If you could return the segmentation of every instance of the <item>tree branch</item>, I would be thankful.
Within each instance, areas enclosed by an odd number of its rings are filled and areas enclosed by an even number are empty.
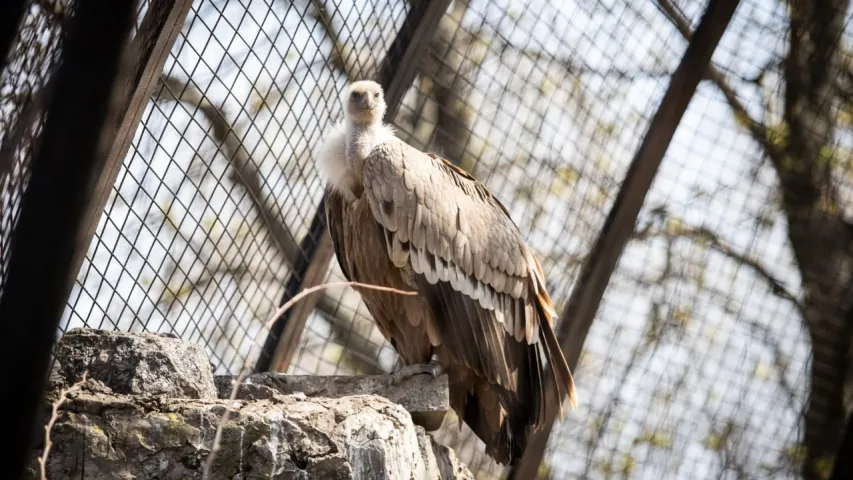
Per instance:
[[[797,309],[801,315],[804,314],[804,307],[801,301],[797,298],[795,294],[788,290],[784,283],[773,275],[760,263],[758,259],[750,258],[746,255],[731,248],[731,246],[721,240],[715,233],[704,227],[695,227],[679,230],[677,236],[696,238],[707,240],[709,247],[740,264],[749,268],[769,285],[771,293],[791,302]]]
[[[713,250],[750,269],[768,284],[772,293],[781,298],[790,301],[801,315],[805,315],[805,308],[801,301],[785,287],[784,283],[767,270],[757,259],[752,259],[745,254],[734,250],[728,243],[722,240],[714,233],[703,227],[687,227],[681,226],[668,230],[656,229],[649,225],[635,234],[634,239],[647,239],[658,235],[667,239],[666,267],[660,276],[653,281],[657,284],[662,284],[670,274],[671,270],[673,241],[678,238],[686,238],[700,241]],[[779,383],[781,388],[787,396],[787,403],[790,408],[795,409],[794,400],[797,391],[785,376],[788,366],[787,358],[789,357],[774,338],[776,335],[767,327],[754,320],[746,319],[741,315],[726,308],[727,312],[737,319],[737,323],[744,326],[754,333],[761,333],[757,336],[765,347],[771,351],[774,359],[774,364],[780,371]],[[727,297],[722,293],[717,293],[722,297]]]
[[[186,82],[170,76],[161,76],[163,87],[159,89],[154,100],[172,99],[191,105],[198,109],[210,123],[213,130],[212,136],[222,148],[231,167],[230,179],[243,188],[249,196],[255,208],[262,218],[270,233],[270,238],[290,267],[301,254],[298,243],[289,230],[280,222],[276,221],[277,216],[263,199],[260,177],[258,170],[242,143],[227,120],[217,107],[210,103],[191,82]]]
[[[358,78],[359,71],[364,69],[359,65],[360,61],[357,55],[353,60],[351,56],[356,55],[352,49],[348,49],[341,41],[333,25],[331,17],[322,0],[311,0],[314,7],[316,19],[323,27],[327,37],[332,44],[332,63],[334,67],[346,76],[349,82],[355,82]]]
[[[468,7],[468,0],[456,0],[453,5],[451,12],[443,17],[427,51],[427,55],[421,66],[421,76],[429,78],[431,82],[421,82],[421,87],[428,87],[429,91],[422,93],[431,95],[437,105],[435,117],[434,141],[443,156],[466,171],[473,172],[476,159],[466,153],[472,136],[471,129],[472,112],[464,99],[470,87],[465,75],[475,61],[471,51],[477,40],[475,34],[465,31],[461,25],[462,19]]]
[[[519,55],[526,57],[535,62],[554,63],[558,65],[568,74],[574,76],[586,75],[601,78],[615,78],[621,80],[654,79],[666,79],[672,75],[672,71],[662,68],[652,68],[640,67],[628,69],[612,66],[604,68],[594,68],[576,61],[570,57],[561,57],[540,49],[520,48],[507,41],[497,39],[500,43],[498,49],[501,56],[507,52],[513,52]]]
[[[88,370],[83,372],[80,380],[60,392],[56,401],[52,403],[51,415],[47,423],[44,428],[45,432],[45,443],[42,455],[38,459],[40,470],[40,480],[47,480],[46,469],[46,465],[52,445],[51,434],[52,429],[59,416],[59,410],[63,404],[67,401],[67,397],[73,392],[81,388],[87,381]]]
[[[655,236],[664,236],[671,239],[682,237],[703,242],[710,248],[753,271],[756,275],[767,283],[771,292],[775,295],[792,303],[801,315],[805,315],[805,308],[802,302],[786,287],[784,283],[763,266],[758,259],[750,258],[745,254],[735,250],[711,230],[704,227],[697,227],[685,226],[678,220],[679,226],[668,232],[648,227],[635,233],[633,239],[638,240],[645,239]]]
[[[739,99],[735,91],[729,83],[724,73],[712,63],[708,66],[708,77],[722,93],[727,103],[733,111],[738,122],[744,125],[755,141],[759,143],[767,156],[775,162],[781,162],[783,152],[772,143],[772,137],[768,128],[762,123],[751,116],[744,105]],[[676,5],[670,0],[656,0],[659,8],[676,28],[685,40],[689,41],[692,37],[692,33],[689,20],[684,16]]]

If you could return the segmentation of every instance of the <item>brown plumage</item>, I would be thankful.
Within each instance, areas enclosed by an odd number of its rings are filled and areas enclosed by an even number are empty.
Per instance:
[[[443,158],[419,151],[400,140],[381,122],[385,109],[381,88],[373,82],[357,82],[350,86],[345,102],[347,119],[328,136],[319,163],[329,182],[326,199],[326,216],[339,263],[347,279],[420,292],[419,296],[403,296],[374,290],[358,289],[378,327],[408,365],[426,364],[434,357],[449,377],[452,408],[486,444],[486,452],[501,463],[515,463],[523,451],[529,433],[543,423],[546,374],[554,378],[560,395],[568,395],[573,408],[577,405],[572,377],[551,326],[556,312],[547,292],[542,269],[504,207],[481,183]]]

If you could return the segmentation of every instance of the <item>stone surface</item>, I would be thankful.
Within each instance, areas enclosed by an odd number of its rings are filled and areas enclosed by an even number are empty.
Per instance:
[[[410,413],[415,423],[430,431],[438,429],[450,407],[448,381],[446,374],[434,378],[428,374],[415,375],[392,383],[387,375],[351,376],[327,376],[287,375],[276,373],[261,373],[248,376],[239,389],[237,399],[269,399],[276,393],[286,395],[300,393],[310,398],[339,398],[356,395],[378,395],[400,405]],[[220,398],[229,398],[233,387],[231,376],[216,376],[215,381]]]
[[[86,329],[74,329],[65,333],[57,344],[56,356],[60,366],[60,371],[67,382],[77,381],[88,368],[88,379],[101,382],[115,392],[120,394],[155,395],[178,398],[199,398],[216,399],[216,393],[209,358],[202,348],[194,344],[184,342],[170,335],[149,333],[131,333]]]
[[[456,458],[452,450],[439,445],[422,429],[413,424],[409,415],[402,407],[378,396],[362,395],[339,398],[307,398],[302,395],[282,395],[275,393],[267,400],[235,401],[235,411],[223,430],[222,441],[209,480],[290,479],[446,479],[474,479],[473,475]],[[217,425],[226,400],[150,398],[114,394],[99,383],[72,394],[62,409],[52,432],[53,447],[47,466],[48,478],[53,480],[76,479],[199,479],[210,451]],[[35,460],[40,451],[34,451],[28,478],[36,478],[37,464]]]
[[[421,427],[418,427],[418,439],[420,448],[429,472],[437,472],[438,476],[434,478],[465,480],[475,480],[474,476],[467,466],[460,461],[453,450],[440,444]]]
[[[51,434],[53,445],[46,469],[49,479],[200,479],[213,444],[216,429],[231,392],[231,377],[212,377],[209,361],[202,349],[170,336],[78,329],[67,332],[57,345],[58,374],[51,375],[43,413],[49,416],[50,404],[58,399],[62,390],[88,370],[90,379],[63,404]],[[386,376],[352,377],[322,377],[261,374],[251,376],[241,388],[230,421],[225,425],[209,480],[290,479],[474,479],[466,467],[459,462],[453,451],[442,446],[412,421],[414,416],[440,415],[438,423],[448,409],[447,378],[417,375],[394,383]],[[43,445],[34,450],[27,478],[38,478],[38,459]]]

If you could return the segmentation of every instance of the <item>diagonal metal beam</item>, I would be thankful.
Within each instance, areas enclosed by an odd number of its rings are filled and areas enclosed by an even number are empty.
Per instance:
[[[700,81],[706,76],[711,58],[738,5],[740,0],[711,0],[677,68],[671,78],[670,84],[649,126],[642,143],[634,157],[613,206],[581,271],[559,324],[558,337],[570,368],[575,370],[586,338],[618,260],[633,231],[640,210],[668,147]],[[509,478],[513,480],[526,480],[535,478],[544,454],[558,409],[550,400],[547,404],[545,426],[530,436],[521,461],[511,470]],[[556,386],[549,380],[545,399],[553,399]]]
[[[388,51],[376,79],[384,89],[387,104],[386,119],[393,119],[407,90],[413,81],[418,68],[443,16],[450,4],[450,0],[416,0]],[[255,367],[255,372],[272,371],[286,372],[296,351],[308,317],[322,294],[316,293],[305,298],[295,307],[280,317],[271,328]],[[300,244],[306,260],[296,265],[287,281],[281,305],[288,301],[301,290],[320,284],[324,279],[334,254],[332,242],[327,232],[323,198],[315,212],[309,231]]]

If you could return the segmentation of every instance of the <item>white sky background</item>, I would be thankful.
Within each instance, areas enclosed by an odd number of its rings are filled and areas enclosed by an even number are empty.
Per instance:
[[[581,404],[552,439],[554,478],[574,478],[587,467],[592,478],[604,478],[607,469],[630,468],[628,478],[734,478],[734,472],[720,473],[720,452],[708,447],[728,421],[734,422],[741,460],[750,475],[765,476],[797,438],[797,416],[807,388],[808,341],[794,308],[774,295],[753,272],[690,240],[678,240],[673,246],[673,275],[663,283],[657,281],[665,262],[666,242],[659,238],[629,244],[590,333],[576,379]],[[473,86],[464,99],[475,110],[472,145],[480,160],[476,174],[498,195],[543,260],[553,297],[561,306],[570,293],[578,265],[563,263],[586,252],[615,196],[618,186],[666,87],[666,74],[675,68],[687,44],[651,2],[473,2],[462,24],[481,33],[492,49],[466,76]],[[208,347],[220,372],[238,369],[253,340],[263,342],[262,324],[278,302],[287,271],[263,236],[250,204],[227,178],[227,162],[206,134],[207,122],[172,101],[148,107],[87,260],[64,317],[63,329],[80,326],[174,332]],[[301,3],[288,11],[286,2],[234,1],[198,2],[164,70],[182,79],[189,78],[231,120],[264,177],[266,192],[298,239],[305,233],[322,189],[311,161],[324,131],[341,116],[337,98],[345,80],[325,63],[330,46]],[[703,81],[684,118],[644,206],[639,225],[649,223],[651,210],[659,205],[691,227],[708,227],[737,251],[754,258],[796,293],[799,280],[787,243],[784,220],[770,203],[776,177],[767,165],[751,176],[761,154],[739,127],[715,86]],[[782,4],[773,0],[744,1],[714,57],[752,112],[760,112],[760,97],[734,77],[753,75],[767,59],[784,51]],[[346,25],[356,50],[381,52],[391,40],[404,14],[399,2],[335,1],[345,16],[356,6]],[[334,373],[340,346],[328,343],[328,324],[314,315],[293,372]],[[181,267],[171,281],[179,300],[169,309],[155,307],[172,259]],[[659,322],[668,327],[656,346],[644,347],[654,302],[661,304]],[[558,63],[531,59],[534,50],[604,74],[569,75]],[[780,372],[765,339],[771,337],[785,357],[787,368]],[[226,264],[243,264],[249,273],[240,277],[215,272]],[[271,89],[273,110],[246,111]],[[364,310],[352,292],[336,292],[346,308]],[[187,289],[188,280],[212,275],[216,279],[195,292]],[[702,6],[680,2],[697,25]],[[380,363],[390,369],[395,356],[385,347]],[[780,375],[794,388],[792,401],[780,387]],[[619,79],[612,70],[652,74]],[[758,228],[756,218],[769,215],[773,226]],[[362,33],[378,27],[384,32],[366,40]],[[500,60],[500,43],[513,45]],[[380,341],[375,331],[367,340]]]

